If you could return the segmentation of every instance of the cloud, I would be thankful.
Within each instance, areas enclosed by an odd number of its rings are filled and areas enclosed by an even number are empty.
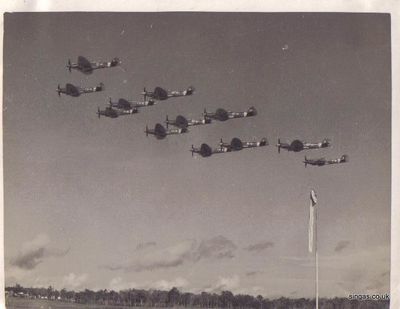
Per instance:
[[[205,289],[206,292],[211,292],[216,293],[224,291],[232,291],[236,290],[239,286],[240,282],[240,279],[238,275],[232,275],[234,276],[226,277],[219,277],[216,283],[210,287]]]
[[[134,282],[126,282],[120,277],[116,277],[112,279],[111,280],[109,284],[109,289],[111,290],[118,291],[136,288],[139,286]]]
[[[248,273],[247,271],[245,275],[248,277],[252,277],[262,273],[262,271],[249,271]]]
[[[15,266],[21,269],[27,270],[31,270],[41,263],[42,263],[45,258],[52,257],[60,257],[64,256],[68,253],[69,249],[65,249],[53,248],[49,247],[50,242],[50,238],[45,234],[39,234],[32,240],[24,243],[21,248],[19,253],[16,257],[11,260],[11,265]]]
[[[122,267],[128,270],[132,270],[138,272],[142,271],[146,271],[158,269],[176,267],[182,265],[184,262],[192,259],[192,254],[195,249],[196,243],[192,240],[187,240],[170,247],[164,248],[159,250],[155,250],[147,253],[135,259],[131,265],[127,267]]]
[[[222,258],[234,258],[234,252],[237,248],[235,244],[230,240],[222,236],[218,236],[201,242],[195,253],[196,259],[211,258],[221,259]]]
[[[218,236],[210,239],[201,241],[199,245],[196,240],[186,240],[171,246],[164,248],[154,248],[154,250],[139,250],[131,262],[124,265],[113,265],[105,266],[105,268],[113,271],[118,270],[133,271],[137,272],[146,271],[150,271],[158,269],[174,268],[187,263],[195,263],[201,260],[208,259],[221,259],[234,257],[234,252],[236,249],[236,245],[228,239],[222,236]]]
[[[152,289],[168,291],[175,287],[181,289],[186,287],[190,284],[185,278],[179,277],[172,280],[167,280],[163,279],[151,282],[152,281],[146,282],[142,282],[140,285],[135,282],[126,282],[123,278],[119,277],[112,278],[108,285],[110,290],[118,291],[130,289],[139,289],[154,290]]]
[[[69,273],[69,274],[63,277],[62,284],[64,288],[72,289],[74,290],[80,287],[87,281],[88,277],[88,275],[86,274],[77,275],[73,273]]]
[[[350,242],[348,241],[346,241],[342,240],[344,241],[339,241],[334,250],[334,251],[338,253],[341,252],[350,245]]]
[[[153,284],[152,285],[155,289],[162,290],[170,290],[174,287],[178,288],[179,289],[186,287],[189,283],[186,279],[179,277],[175,279],[170,281],[165,280],[161,280],[157,281]]]
[[[156,242],[152,241],[152,242],[139,243],[136,247],[136,250],[142,250],[146,249],[150,247],[156,246]]]
[[[274,245],[274,243],[270,241],[266,241],[266,242],[257,243],[257,244],[250,245],[244,248],[246,250],[252,252],[260,252],[269,248],[273,247]]]

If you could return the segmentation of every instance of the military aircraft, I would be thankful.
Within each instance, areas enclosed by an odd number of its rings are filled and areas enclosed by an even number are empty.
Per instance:
[[[168,129],[169,125],[172,125],[176,127],[184,129],[190,126],[202,125],[211,123],[211,120],[212,119],[203,117],[204,118],[199,120],[193,119],[188,119],[181,115],[178,115],[175,120],[169,120],[168,115],[166,116],[166,120],[165,122]]]
[[[200,148],[195,148],[192,144],[191,152],[193,157],[194,152],[199,154],[203,157],[208,157],[212,155],[213,154],[231,152],[229,151],[232,151],[227,148],[221,147],[212,149],[208,144],[202,143],[204,144],[201,144]]]
[[[102,116],[113,118],[116,118],[123,115],[130,115],[138,112],[138,109],[132,108],[134,109],[118,109],[111,107],[113,106],[109,106],[104,109],[105,110],[100,110],[100,108],[98,108],[98,110],[97,114],[99,118]]]
[[[125,110],[137,109],[141,107],[150,106],[154,105],[156,101],[152,100],[151,100],[140,102],[129,101],[125,99],[120,98],[118,101],[114,102],[113,103],[111,98],[109,98],[109,105],[114,108]]]
[[[142,93],[144,97],[144,101],[146,101],[147,97],[151,98],[155,100],[165,100],[172,97],[177,97],[188,96],[193,94],[195,90],[194,87],[190,86],[186,90],[180,91],[172,91],[166,90],[160,87],[156,87],[153,92],[147,91],[145,87]]]
[[[292,141],[289,145],[289,143],[281,143],[280,139],[278,139],[278,143],[276,146],[278,147],[278,151],[279,153],[281,148],[288,150],[286,151],[291,151],[298,152],[303,150],[314,149],[325,148],[330,146],[330,141],[329,139],[325,139],[321,142],[317,143],[308,143],[303,141],[297,140]]]
[[[305,165],[306,168],[308,164],[316,166],[321,166],[333,164],[345,163],[349,161],[348,156],[349,155],[342,155],[341,157],[336,159],[326,160],[325,158],[311,159],[307,159],[306,155],[305,158],[303,162]]]
[[[146,126],[146,130],[145,131],[147,137],[149,134],[153,135],[158,139],[163,139],[168,135],[181,134],[186,133],[189,131],[185,128],[167,129],[159,123],[157,123],[154,129],[148,129],[148,126]]]
[[[71,96],[76,97],[80,96],[81,94],[88,93],[103,91],[104,89],[104,84],[102,83],[94,87],[89,87],[83,88],[67,83],[65,88],[61,88],[59,84],[56,90],[59,96],[60,96],[61,93]]]
[[[94,70],[104,68],[108,68],[117,66],[121,64],[121,62],[118,58],[114,58],[109,62],[94,62],[90,61],[84,57],[83,56],[79,56],[77,62],[78,63],[71,63],[71,60],[68,60],[67,69],[71,72],[72,69],[75,69],[85,74],[91,74]]]
[[[235,112],[224,110],[226,109],[219,108],[214,112],[207,112],[205,108],[203,113],[204,117],[220,121],[225,121],[229,119],[240,118],[249,117],[257,115],[257,111],[254,107],[250,107],[247,111],[243,112]]]
[[[261,141],[244,142],[239,139],[239,138],[236,137],[232,139],[230,143],[224,143],[221,137],[220,143],[220,147],[228,149],[230,151],[237,151],[241,150],[245,148],[250,148],[267,146],[268,145],[268,141],[265,137],[260,140]]]

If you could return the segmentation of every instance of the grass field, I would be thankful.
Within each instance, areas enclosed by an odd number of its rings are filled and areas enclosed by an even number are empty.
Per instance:
[[[108,308],[112,309],[123,308],[125,309],[129,307],[121,306],[112,306],[90,305],[85,305],[72,303],[68,303],[59,301],[44,300],[34,299],[30,299],[11,297],[7,297],[6,309],[17,308],[34,308],[47,309],[82,308],[89,308],[94,309],[98,308],[104,309]],[[143,307],[140,308],[146,309]]]

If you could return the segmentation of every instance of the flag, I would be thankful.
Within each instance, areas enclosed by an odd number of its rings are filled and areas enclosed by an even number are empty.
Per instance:
[[[309,252],[312,252],[314,247],[314,243],[313,245],[314,239],[314,225],[315,209],[317,201],[317,199],[316,194],[314,190],[311,190],[310,195],[310,203],[309,222]]]

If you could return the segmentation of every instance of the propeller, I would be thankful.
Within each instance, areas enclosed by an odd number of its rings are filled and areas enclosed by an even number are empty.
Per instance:
[[[112,100],[110,96],[109,99],[109,104],[112,108]]]
[[[69,70],[69,72],[71,72],[72,64],[71,66],[71,61],[72,60],[68,59],[68,63],[67,67]]]
[[[221,137],[219,145],[220,146],[220,150],[222,153],[223,149],[223,143],[224,145],[223,140]]]
[[[61,90],[60,85],[59,83],[56,91],[58,92],[58,96],[60,96]]]
[[[281,145],[279,137],[278,139],[278,146],[277,144],[278,148],[278,153],[280,153]]]
[[[144,97],[144,102],[146,102],[147,96],[147,94],[146,87],[143,88],[143,93],[142,93]]]
[[[149,134],[148,127],[146,124],[146,131],[145,129],[146,137],[148,137],[148,132]]]
[[[207,115],[206,108],[204,108],[203,115],[205,118]]]
[[[305,167],[307,167],[307,159],[305,155],[304,160]]]
[[[97,114],[99,119],[100,119],[101,113],[100,114],[100,109],[98,106],[98,109]]]
[[[194,147],[194,146],[192,143],[191,150],[190,150],[192,154],[192,158],[195,150]]]
[[[169,126],[169,120],[168,115],[166,115],[166,119],[165,124],[166,122],[166,127],[168,130]]]

